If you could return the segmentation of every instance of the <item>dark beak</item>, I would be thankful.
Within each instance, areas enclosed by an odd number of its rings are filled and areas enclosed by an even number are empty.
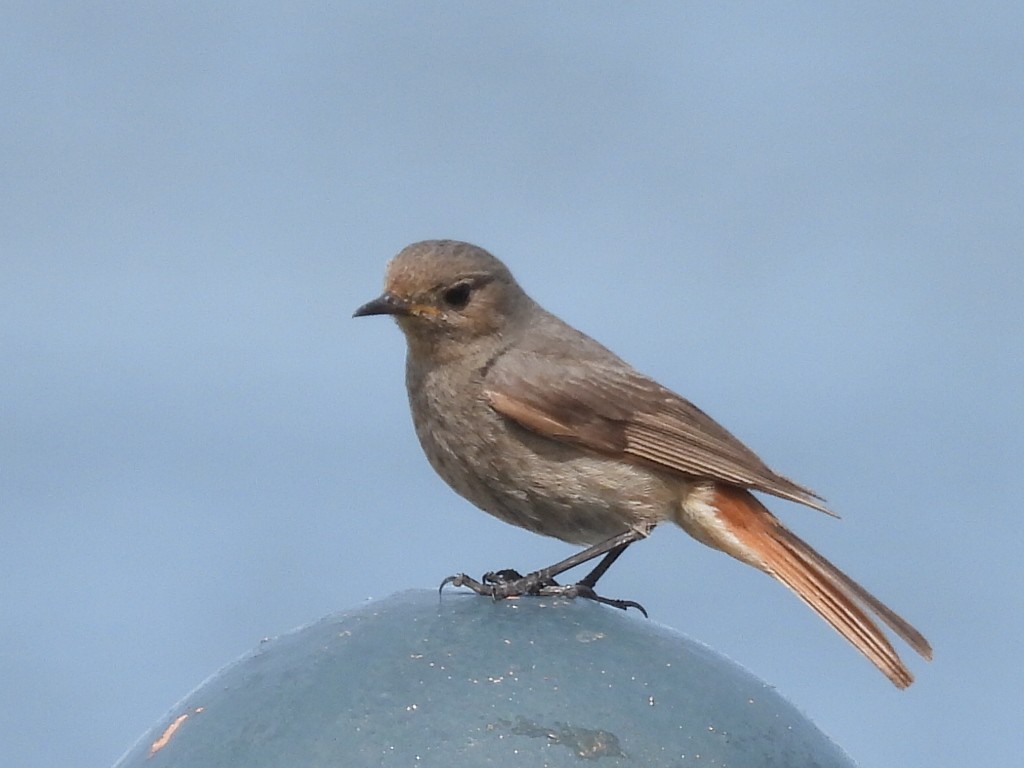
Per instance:
[[[353,313],[353,317],[358,317],[376,315],[404,315],[409,313],[410,306],[409,302],[390,293],[386,292],[377,298],[372,300],[361,306]]]

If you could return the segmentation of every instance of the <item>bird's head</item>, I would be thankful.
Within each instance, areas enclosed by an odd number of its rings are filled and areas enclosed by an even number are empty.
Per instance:
[[[355,310],[354,316],[392,315],[406,336],[412,353],[447,358],[461,349],[471,349],[479,339],[503,336],[528,315],[528,307],[533,303],[518,285],[505,265],[482,248],[463,242],[447,240],[431,240],[408,245],[392,259],[386,270],[384,293]]]

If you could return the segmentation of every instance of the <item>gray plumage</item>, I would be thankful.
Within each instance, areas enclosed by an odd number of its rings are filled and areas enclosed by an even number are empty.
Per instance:
[[[357,310],[356,315],[391,314],[408,340],[406,381],[416,434],[431,465],[454,490],[482,509],[509,523],[572,543],[594,545],[631,530],[644,534],[663,521],[675,522],[700,541],[778,578],[860,649],[901,688],[913,678],[868,614],[875,613],[927,658],[932,654],[926,640],[913,628],[784,527],[749,491],[760,491],[829,513],[820,495],[772,471],[753,452],[696,406],[631,367],[608,349],[543,309],[523,291],[504,264],[482,249],[456,240],[418,242],[402,250],[387,266],[384,294]]]

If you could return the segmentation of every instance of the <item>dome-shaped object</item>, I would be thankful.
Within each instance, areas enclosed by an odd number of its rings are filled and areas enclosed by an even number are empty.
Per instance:
[[[711,650],[653,622],[584,600],[529,598],[496,602],[473,595],[412,591],[341,613],[270,641],[213,676],[183,700],[118,762],[116,768],[228,768],[340,766],[578,766],[591,759],[603,766],[666,766],[849,767],[852,761],[799,712],[764,683]]]

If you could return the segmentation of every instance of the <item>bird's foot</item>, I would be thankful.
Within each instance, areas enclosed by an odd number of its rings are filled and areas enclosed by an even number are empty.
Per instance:
[[[544,588],[558,588],[557,582],[539,572],[534,572],[524,576],[511,568],[498,571],[485,573],[479,581],[463,573],[447,577],[440,585],[439,591],[449,584],[458,587],[466,587],[480,595],[489,596],[496,600],[527,595],[541,595]]]
[[[642,605],[634,601],[609,598],[598,595],[592,586],[583,582],[570,585],[560,585],[552,578],[541,572],[533,572],[524,576],[512,569],[505,569],[500,571],[485,573],[479,581],[463,573],[448,576],[440,585],[439,591],[449,584],[456,587],[467,587],[479,595],[488,596],[496,600],[527,595],[538,596],[558,596],[572,599],[580,597],[623,610],[635,608],[648,618],[647,612]]]
[[[571,599],[580,597],[623,610],[634,608],[640,611],[645,618],[649,618],[647,611],[640,603],[630,600],[608,598],[597,594],[591,585],[581,582],[567,586],[560,586],[556,585],[541,588],[538,594],[546,596],[555,595],[566,597]]]

